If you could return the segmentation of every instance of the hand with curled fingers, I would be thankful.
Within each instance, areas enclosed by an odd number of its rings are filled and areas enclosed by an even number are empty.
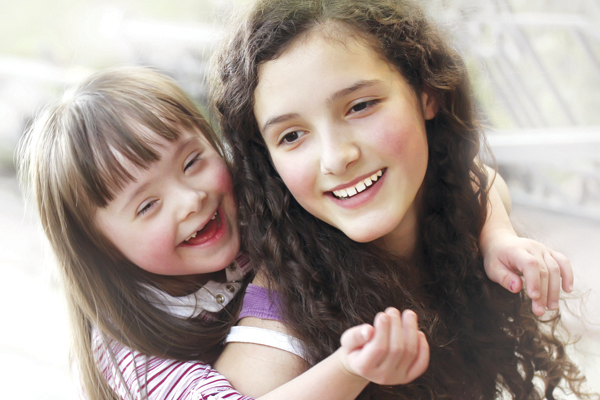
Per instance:
[[[518,293],[523,287],[521,275],[524,279],[527,293],[533,301],[533,312],[540,317],[548,310],[557,310],[561,287],[566,292],[571,292],[573,288],[573,272],[569,260],[563,255],[534,240],[516,236],[513,232],[500,233],[496,232],[492,241],[483,251],[485,269],[489,278],[513,293]]]
[[[373,326],[366,324],[348,329],[341,337],[341,343],[345,356],[344,364],[348,371],[375,383],[385,385],[395,385],[409,383],[424,373],[429,365],[429,346],[423,332],[418,330],[417,316],[412,310],[406,310],[401,314],[396,308],[389,308],[376,315]]]

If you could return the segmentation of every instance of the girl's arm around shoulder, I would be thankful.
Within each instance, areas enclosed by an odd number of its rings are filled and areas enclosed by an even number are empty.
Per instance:
[[[573,272],[569,260],[563,255],[534,240],[519,237],[514,230],[507,211],[510,207],[510,196],[506,185],[500,175],[486,166],[490,180],[494,182],[489,191],[488,216],[480,237],[480,245],[484,260],[485,269],[489,278],[513,293],[519,292],[524,287],[520,276],[524,277],[528,295],[533,301],[533,312],[538,315],[543,315],[547,308],[551,310],[557,310],[561,286],[567,292],[572,291],[573,281]]]
[[[301,375],[305,365],[304,361],[299,357],[283,351],[265,346],[239,343],[229,344],[215,367],[230,379],[235,387],[242,392],[265,400],[326,398],[334,400],[354,399],[369,382],[387,385],[405,384],[417,378],[426,370],[429,360],[429,348],[423,332],[418,331],[416,314],[407,310],[401,315],[395,308],[390,308],[376,316],[374,325],[362,325],[349,329],[342,335],[340,348],[330,356]],[[265,326],[286,330],[280,323],[271,325],[272,321],[254,319],[245,323],[264,328]]]

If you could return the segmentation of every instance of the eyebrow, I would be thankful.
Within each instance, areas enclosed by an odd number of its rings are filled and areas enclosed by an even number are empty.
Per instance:
[[[122,210],[128,207],[131,202],[141,193],[143,192],[150,186],[151,182],[150,181],[139,185],[129,198],[127,200],[122,208]],[[180,143],[174,153],[172,158],[175,160],[179,158],[187,146],[197,138],[194,136]],[[162,144],[155,143],[156,146],[162,147]]]
[[[330,104],[342,97],[346,96],[364,88],[373,86],[377,84],[384,82],[375,78],[374,80],[362,80],[349,87],[340,90],[334,93],[326,102]]]
[[[330,104],[343,97],[353,93],[366,87],[370,87],[383,82],[383,81],[376,79],[372,80],[362,80],[357,82],[351,86],[340,90],[336,92],[326,100],[326,104]],[[282,115],[269,119],[262,127],[260,132],[265,132],[267,128],[271,127],[273,125],[290,120],[290,119],[297,118],[300,116],[298,113],[290,113]]]
[[[264,124],[261,130],[261,132],[265,132],[267,128],[268,128],[279,123],[284,122],[291,119],[299,117],[299,113],[290,113],[282,115],[270,119]]]

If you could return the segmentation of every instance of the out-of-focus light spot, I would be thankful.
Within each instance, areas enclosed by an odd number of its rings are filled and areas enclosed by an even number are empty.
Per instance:
[[[109,7],[104,11],[100,21],[99,29],[99,33],[101,37],[108,39],[114,39],[118,37],[121,32],[124,19],[124,15],[123,11],[113,7]]]

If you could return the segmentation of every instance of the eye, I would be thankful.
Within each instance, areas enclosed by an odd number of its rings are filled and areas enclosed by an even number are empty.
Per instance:
[[[201,154],[199,153],[195,153],[186,159],[184,167],[184,172],[186,171],[197,163],[201,158]]]
[[[150,211],[158,201],[159,200],[152,200],[142,204],[138,210],[136,215],[138,216],[138,217],[143,215]]]
[[[373,99],[375,100],[370,100],[361,102],[356,104],[349,110],[348,114],[351,114],[363,111],[369,108],[371,108],[379,103],[381,101],[378,99]]]
[[[298,130],[299,131],[293,131],[286,134],[282,137],[279,143],[280,145],[283,144],[291,144],[295,142],[302,137],[305,133],[306,132],[302,131]]]

